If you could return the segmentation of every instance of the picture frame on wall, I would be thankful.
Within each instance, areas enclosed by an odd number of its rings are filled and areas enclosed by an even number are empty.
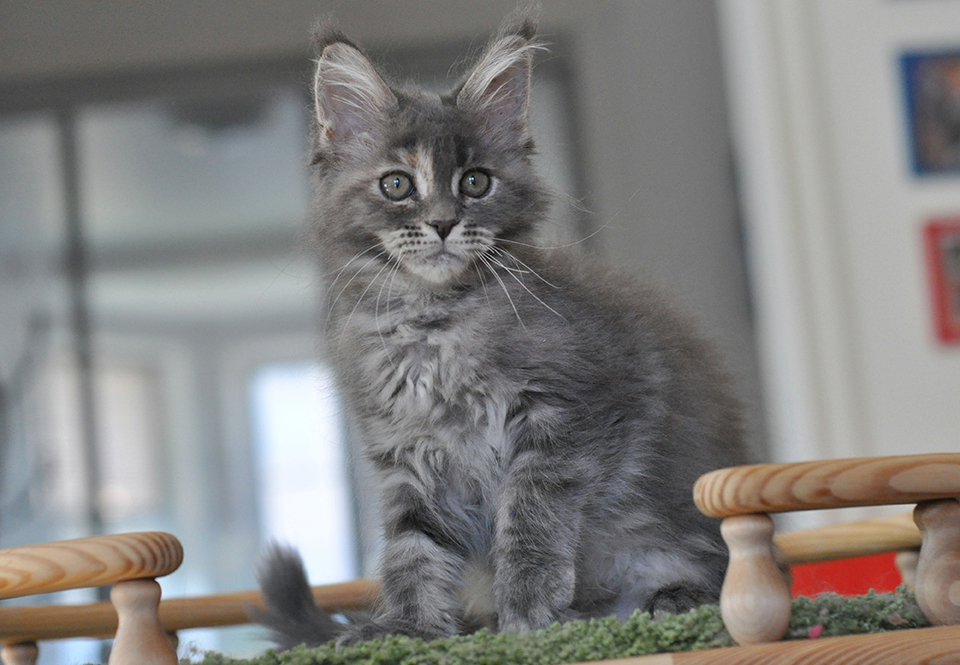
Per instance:
[[[905,53],[900,58],[907,105],[907,122],[914,172],[918,175],[960,173],[960,51],[946,52],[923,52]]]
[[[960,218],[931,220],[924,228],[924,237],[936,335],[943,344],[960,344]]]

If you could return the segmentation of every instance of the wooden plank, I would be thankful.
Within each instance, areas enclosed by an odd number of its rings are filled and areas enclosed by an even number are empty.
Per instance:
[[[4,607],[0,609],[0,642],[7,643],[78,637],[112,637],[116,632],[118,621],[115,609],[109,602],[88,605]]]
[[[580,665],[822,665],[924,665],[960,663],[960,626],[915,629],[863,635],[784,641],[773,643],[667,654],[663,654],[578,664]]]
[[[726,517],[748,514],[863,506],[916,503],[922,501],[960,496],[960,454],[935,454],[874,458],[861,458],[797,463],[751,465],[718,470],[704,475],[697,482],[694,489],[695,502],[702,512],[713,517]]]
[[[5,643],[35,640],[59,639],[73,637],[112,637],[117,629],[117,615],[110,602],[75,606],[11,607],[0,608],[0,642]],[[263,607],[259,592],[251,591],[196,598],[172,599],[161,601],[159,611],[161,623],[168,632],[189,628],[210,627],[245,624],[250,622],[247,612],[249,605]],[[352,610],[368,607],[379,591],[379,583],[367,580],[360,580],[347,583],[314,587],[312,591],[319,606],[329,611]]]
[[[810,529],[779,533],[774,536],[774,541],[779,551],[781,560],[789,565],[876,554],[886,552],[916,549],[920,547],[920,533],[909,512],[901,515],[881,517],[844,524],[839,524]]]
[[[250,623],[247,609],[251,606],[264,608],[259,592],[254,591],[197,598],[172,599],[160,602],[160,621],[168,631],[197,627],[209,627]],[[313,594],[318,606],[328,611],[345,611],[362,609],[370,606],[379,592],[379,583],[367,580],[358,580],[340,584],[313,587]]]
[[[143,532],[102,536],[0,550],[0,598],[9,598],[76,588],[101,586],[125,580],[157,577],[169,574],[178,568],[183,558],[182,546],[174,536],[161,532]]]

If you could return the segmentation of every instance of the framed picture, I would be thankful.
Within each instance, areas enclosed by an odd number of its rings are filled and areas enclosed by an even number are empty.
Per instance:
[[[924,233],[930,286],[937,337],[945,344],[960,344],[960,218],[948,220],[932,220],[925,226]]]
[[[955,52],[909,53],[901,56],[902,73],[906,90],[909,134],[912,149],[913,169],[918,175],[955,172],[960,174],[960,51]]]

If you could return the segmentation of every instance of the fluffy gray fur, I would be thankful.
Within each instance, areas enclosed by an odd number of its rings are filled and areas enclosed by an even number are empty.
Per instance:
[[[379,473],[385,534],[380,605],[373,616],[341,626],[318,611],[305,591],[306,579],[296,553],[274,548],[261,565],[260,580],[270,613],[261,616],[283,647],[338,637],[341,645],[394,632],[434,639],[485,625],[501,631],[526,631],[575,617],[624,616],[637,609],[671,613],[717,599],[726,559],[717,523],[696,511],[690,492],[696,478],[707,470],[744,462],[739,407],[710,350],[660,296],[631,279],[574,255],[536,247],[535,233],[547,210],[547,197],[530,164],[533,148],[527,118],[531,61],[538,44],[529,21],[504,27],[459,87],[446,97],[389,87],[358,48],[335,31],[322,38],[316,76],[316,234],[324,266],[336,275],[328,289],[325,339],[344,402],[360,433],[365,453]]]

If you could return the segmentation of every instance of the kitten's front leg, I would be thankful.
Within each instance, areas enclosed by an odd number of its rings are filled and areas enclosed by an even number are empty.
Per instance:
[[[452,635],[458,632],[457,613],[459,599],[457,592],[463,573],[464,557],[456,539],[436,511],[431,501],[411,484],[404,483],[395,487],[385,498],[385,545],[381,570],[381,587],[379,608],[373,621],[356,625],[346,631],[337,643],[342,646],[391,634],[402,634],[429,640]]]
[[[546,627],[561,617],[573,600],[576,574],[575,565],[580,522],[579,480],[563,464],[537,453],[526,453],[515,459],[505,482],[498,511],[493,555],[495,564],[494,591],[499,630],[522,632]]]

